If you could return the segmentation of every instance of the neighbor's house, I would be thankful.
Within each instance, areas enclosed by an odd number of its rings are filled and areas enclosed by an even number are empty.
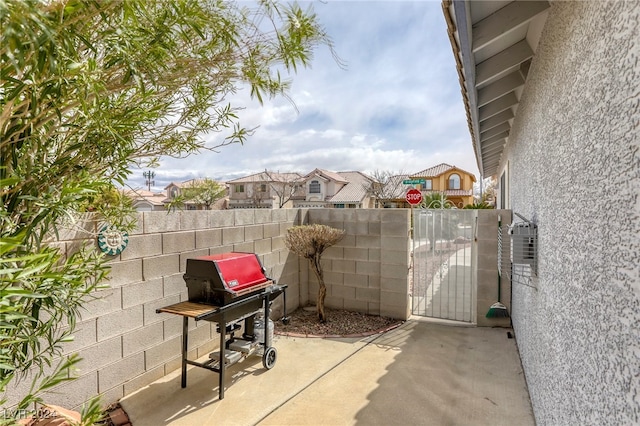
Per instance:
[[[316,169],[304,176],[294,173],[261,172],[227,182],[230,192],[228,208],[379,208],[410,207],[405,198],[406,190],[414,186],[422,190],[424,195],[434,192],[443,193],[452,204],[460,208],[473,203],[473,185],[476,180],[474,175],[456,167],[444,163],[410,175],[399,175],[390,177],[383,188],[374,188],[381,184],[371,177],[359,171],[335,172],[322,169]],[[424,185],[405,185],[402,180],[419,179],[426,181]]]
[[[165,187],[166,197],[163,201],[165,210],[168,208],[172,201],[184,193],[184,190],[204,182],[205,179],[201,178],[187,180],[179,183],[172,182]],[[207,208],[204,204],[195,202],[192,200],[184,200],[180,208],[186,210],[206,210]],[[224,197],[218,200],[209,207],[210,210],[219,210],[227,208],[228,201],[228,197]]]
[[[410,175],[409,180],[424,180],[426,184],[420,184],[416,187],[422,191],[424,195],[434,192],[444,194],[447,200],[457,208],[461,208],[469,204],[473,204],[473,186],[476,181],[475,175],[459,168],[445,163],[440,164]]]
[[[160,211],[165,210],[165,206],[164,201],[167,197],[165,192],[154,192],[142,189],[123,189],[123,194],[130,198],[132,201],[132,205],[135,210],[139,212],[152,211]]]
[[[375,203],[369,189],[374,179],[360,172],[333,172],[320,169],[316,169],[305,176],[295,173],[261,172],[227,182],[230,191],[229,202],[229,208],[297,208],[301,207],[314,208],[373,208]]]
[[[473,193],[473,186],[476,181],[475,175],[457,167],[444,163],[443,163],[409,175],[399,175],[390,177],[382,192],[384,195],[380,203],[382,207],[388,208],[399,207],[410,207],[405,198],[406,193],[408,189],[413,188],[420,189],[424,197],[432,193],[436,193],[443,194],[451,205],[457,208],[461,208],[474,202]],[[403,182],[408,180],[417,181],[424,181],[424,183],[412,184],[404,184]]]
[[[538,239],[528,241],[538,269],[512,278],[512,322],[537,424],[640,424],[640,1],[456,1],[444,0],[443,8],[455,57],[473,145],[481,176],[498,178],[498,206],[518,214],[534,224],[529,229]],[[514,221],[525,223],[519,216],[514,216]]]
[[[293,207],[300,208],[375,208],[375,199],[372,195],[370,189],[374,179],[358,171],[340,172],[333,172],[321,169],[316,169],[302,178],[305,191],[303,198],[296,198],[293,202]]]
[[[415,185],[408,185],[403,183],[404,181],[409,179],[409,175],[393,175],[386,178],[384,182],[374,182],[374,194],[376,198],[376,207],[383,208],[409,208],[410,206],[406,199],[406,191]]]
[[[287,173],[269,172],[265,171],[226,182],[229,188],[229,209],[246,208],[287,208],[292,206],[292,199],[298,197],[304,197],[303,176],[298,173]]]

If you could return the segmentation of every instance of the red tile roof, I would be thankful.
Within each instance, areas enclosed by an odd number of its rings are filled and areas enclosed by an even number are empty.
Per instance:
[[[348,183],[343,187],[334,195],[328,201],[335,204],[358,203],[362,202],[367,196],[368,189],[373,181],[372,178],[360,172],[354,171],[356,172],[338,172],[342,179],[346,180]]]
[[[228,184],[244,183],[265,182],[292,182],[297,181],[302,179],[302,175],[298,173],[290,173],[268,172],[260,172],[251,175],[239,178],[225,182]]]
[[[316,168],[316,169],[304,176],[305,181],[314,176],[318,176],[326,178],[342,183],[347,183],[347,181],[338,173]]]
[[[474,182],[476,180],[475,175],[457,167],[445,163],[441,163],[441,164],[434,166],[413,174],[409,177],[414,178],[422,177],[429,178],[436,177],[454,169],[472,176]]]

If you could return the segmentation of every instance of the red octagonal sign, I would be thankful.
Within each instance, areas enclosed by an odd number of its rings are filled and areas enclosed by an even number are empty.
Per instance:
[[[415,205],[419,204],[422,200],[422,196],[421,192],[417,189],[413,188],[414,189],[409,189],[406,194],[406,199],[409,204]]]

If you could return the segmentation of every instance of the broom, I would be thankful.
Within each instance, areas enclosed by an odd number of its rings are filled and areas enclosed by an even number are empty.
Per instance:
[[[505,305],[500,302],[501,296],[501,252],[498,253],[499,264],[498,262],[498,295],[497,302],[491,305],[486,315],[486,318],[508,318],[509,316],[508,311]],[[498,234],[501,238],[501,217],[502,216],[498,215]],[[499,251],[501,251],[501,244],[499,244]]]

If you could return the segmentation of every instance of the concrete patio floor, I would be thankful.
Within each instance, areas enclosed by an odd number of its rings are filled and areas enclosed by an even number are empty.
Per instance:
[[[180,389],[180,375],[177,371],[122,399],[121,403],[134,426],[157,425],[386,425],[535,425],[529,398],[514,338],[508,340],[507,333],[511,329],[454,326],[413,318],[399,327],[386,333],[363,338],[318,339],[277,336],[274,345],[278,351],[276,365],[269,372],[263,368],[260,356],[252,356],[228,369],[225,399],[218,400],[218,374],[196,367],[189,367],[187,388]]]

